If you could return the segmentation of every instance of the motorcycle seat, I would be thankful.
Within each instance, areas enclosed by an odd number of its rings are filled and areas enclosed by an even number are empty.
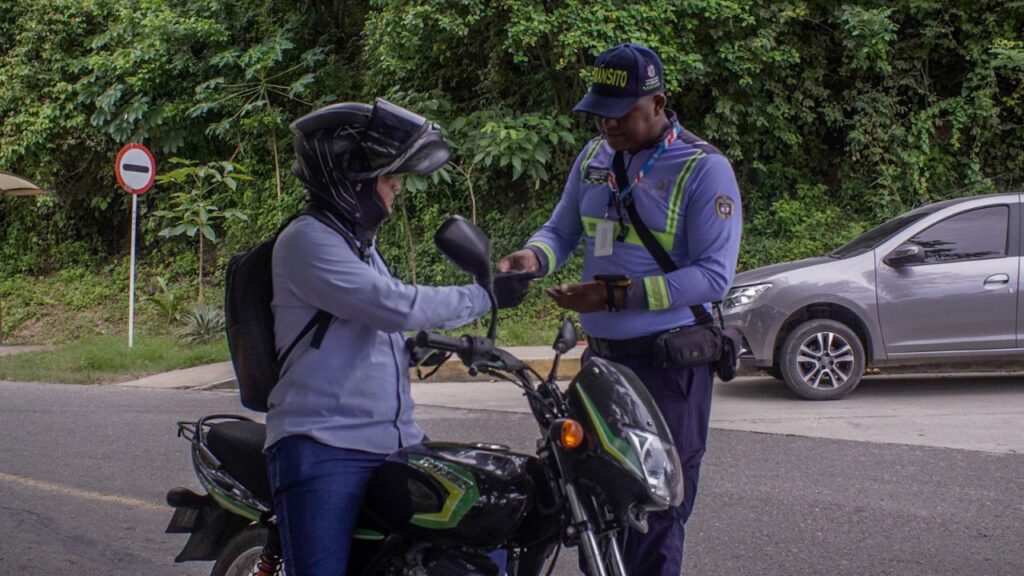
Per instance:
[[[205,437],[207,448],[221,463],[225,472],[237,481],[254,495],[269,505],[272,499],[266,458],[263,453],[263,448],[266,438],[266,427],[262,423],[247,421],[225,421],[212,424],[207,431]]]

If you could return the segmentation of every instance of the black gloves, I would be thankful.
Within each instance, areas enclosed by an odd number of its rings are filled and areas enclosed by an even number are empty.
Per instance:
[[[534,272],[510,272],[506,273],[499,273],[494,278],[494,291],[497,304],[499,309],[510,308],[518,306],[524,299],[531,283],[538,275]]]

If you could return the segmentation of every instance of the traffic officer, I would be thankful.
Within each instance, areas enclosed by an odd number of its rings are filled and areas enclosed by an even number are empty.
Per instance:
[[[685,495],[682,506],[649,516],[649,532],[626,534],[623,550],[628,574],[677,576],[681,572],[686,521],[692,511],[708,432],[713,369],[708,365],[659,367],[652,345],[659,334],[696,323],[694,311],[722,298],[732,283],[741,237],[741,196],[730,163],[718,150],[682,127],[675,113],[667,109],[662,64],[656,52],[637,44],[621,44],[598,56],[590,90],[573,110],[595,116],[600,135],[586,145],[576,159],[552,216],[528,241],[526,246],[499,261],[499,271],[530,271],[548,275],[564,264],[582,239],[585,244],[582,283],[549,287],[548,293],[560,307],[578,312],[589,341],[588,352],[630,367],[646,385],[670,427],[684,469]],[[631,201],[640,218],[679,269],[666,273],[643,243],[624,206]],[[617,182],[613,160],[619,154],[629,182]]]

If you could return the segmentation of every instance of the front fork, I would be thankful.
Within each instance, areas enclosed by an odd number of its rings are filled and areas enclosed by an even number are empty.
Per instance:
[[[578,530],[581,551],[588,576],[627,576],[618,543],[613,534],[604,535],[607,547],[603,555],[594,532],[594,524],[587,510],[583,505],[573,483],[567,482],[565,486],[566,497],[570,505],[573,518],[573,524]]]

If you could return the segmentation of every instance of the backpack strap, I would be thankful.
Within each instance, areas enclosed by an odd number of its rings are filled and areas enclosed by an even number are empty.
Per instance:
[[[358,245],[353,234],[342,226],[320,207],[313,204],[307,204],[307,206],[283,223],[278,232],[279,235],[295,218],[304,215],[310,215],[333,230],[344,239],[347,245],[365,262],[369,262],[369,248],[364,248]],[[325,336],[333,315],[323,310],[317,310],[298,335],[281,355],[278,361],[282,365],[301,340],[315,328],[314,334],[310,344],[311,348],[319,349]]]
[[[679,267],[663,247],[658,242],[641,218],[631,196],[625,200],[625,207],[632,224],[645,247],[666,274],[676,271]],[[614,154],[613,163],[616,181],[624,183],[629,182],[621,150]],[[710,313],[701,305],[693,305],[689,307],[697,324],[713,324],[714,320]]]
[[[330,314],[322,310],[318,310],[302,329],[299,334],[281,355],[278,360],[279,364],[283,365],[285,361],[300,341],[315,327],[318,327],[310,347],[318,350],[323,340],[324,335],[332,317]]]

